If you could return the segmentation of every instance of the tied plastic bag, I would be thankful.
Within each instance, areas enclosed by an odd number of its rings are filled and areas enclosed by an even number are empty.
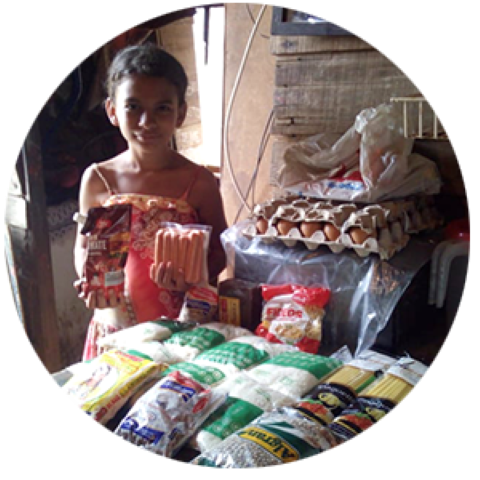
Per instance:
[[[382,104],[377,107],[364,109],[358,114],[352,127],[340,138],[327,134],[319,134],[289,147],[285,150],[276,185],[287,191],[315,197],[346,201],[373,202],[419,194],[436,194],[440,192],[441,180],[439,172],[434,162],[420,155],[412,153],[413,140],[403,136],[403,120],[398,105]]]

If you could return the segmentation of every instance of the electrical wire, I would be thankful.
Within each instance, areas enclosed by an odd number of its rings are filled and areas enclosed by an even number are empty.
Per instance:
[[[264,128],[257,156],[257,162],[253,173],[246,193],[245,197],[247,200],[251,190],[252,194],[252,206],[256,205],[254,196],[255,190],[255,184],[261,162],[263,158],[270,135],[270,128],[273,121],[274,115],[274,108],[272,108]],[[234,224],[237,223],[241,213],[243,211],[244,205],[242,204],[237,212],[234,222]]]
[[[252,11],[249,4],[247,3],[245,4],[244,4],[246,8],[250,18],[253,24],[255,23],[255,19],[253,15]],[[269,39],[271,38],[269,36],[262,33],[259,34],[262,38]]]
[[[267,5],[262,5],[262,6],[256,19],[245,48],[229,100],[226,111],[223,133],[223,145],[225,156],[225,162],[231,178],[235,190],[242,203],[243,207],[246,207],[250,212],[253,209],[248,205],[247,196],[243,195],[236,179],[230,159],[228,141],[228,134],[231,111],[238,89],[238,88],[251,47],[252,43],[261,20],[265,12]]]

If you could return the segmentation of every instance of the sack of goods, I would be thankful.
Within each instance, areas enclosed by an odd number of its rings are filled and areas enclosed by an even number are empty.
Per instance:
[[[332,434],[320,424],[304,417],[295,409],[290,407],[281,407],[270,412],[266,412],[249,424],[228,437],[216,446],[193,459],[192,464],[223,468],[233,468],[264,467],[284,464],[306,458],[331,448],[338,444]]]
[[[303,351],[310,353],[317,353],[320,346],[322,334],[322,321],[325,315],[325,307],[330,297],[330,290],[319,286],[309,287],[291,284],[284,285],[262,285],[262,295],[265,302],[263,307],[261,323],[255,330],[256,334],[265,338],[271,342],[292,345]]]
[[[154,362],[150,359],[141,356],[136,352],[125,352],[118,350],[111,350],[104,353],[87,363],[64,384],[62,388],[84,411],[101,424],[105,424],[113,417],[135,392],[141,388],[143,384],[161,374],[168,366]]]
[[[270,411],[281,406],[292,405],[295,399],[278,392],[256,382],[243,371],[231,377],[216,388],[227,393],[228,397],[227,401],[208,418],[191,442],[192,447],[202,452],[208,451],[237,430],[245,426],[266,411]]]
[[[359,396],[351,404],[332,420],[334,409],[324,408],[327,403],[321,401],[316,406],[311,397],[309,403],[300,402],[296,405],[278,408],[262,415],[245,427],[241,429],[213,448],[201,454],[190,463],[191,466],[213,469],[256,469],[273,468],[300,462],[326,453],[358,437],[380,422],[411,394],[423,379],[429,370],[424,364],[406,356],[394,363],[384,375],[360,392]],[[314,415],[317,407],[324,415]],[[336,380],[344,376],[345,372]],[[330,423],[325,422],[330,418]]]
[[[192,377],[177,371],[169,374],[163,378],[147,391],[135,404],[116,429],[115,433],[129,442],[160,455],[172,458],[179,450],[190,438],[207,417],[225,401],[226,395],[196,381]]]

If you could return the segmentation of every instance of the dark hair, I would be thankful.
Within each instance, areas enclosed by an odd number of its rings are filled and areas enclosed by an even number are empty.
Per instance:
[[[113,99],[115,95],[115,90],[125,77],[134,74],[138,74],[164,78],[168,80],[176,87],[180,106],[185,102],[185,97],[188,81],[184,68],[171,54],[151,43],[142,45],[128,46],[117,53],[112,62],[108,70],[106,84],[106,88],[108,96]]]

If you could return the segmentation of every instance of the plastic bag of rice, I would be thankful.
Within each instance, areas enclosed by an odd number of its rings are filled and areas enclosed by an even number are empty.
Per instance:
[[[191,376],[175,370],[163,378],[141,396],[115,430],[115,434],[140,447],[160,455],[172,458],[189,439],[208,416],[225,401],[226,395],[194,380]]]
[[[182,362],[169,366],[163,373],[164,376],[176,371],[189,375],[195,380],[203,384],[211,386],[215,386],[223,382],[226,378],[224,373],[220,370],[214,367],[208,366],[203,366],[196,364],[193,362]]]
[[[133,350],[149,357],[155,362],[170,365],[176,364],[184,360],[165,346],[162,342],[156,341],[142,341],[140,342],[131,342],[129,350]]]
[[[282,353],[296,351],[295,347],[281,344],[274,344],[263,338],[253,335],[241,337],[224,343],[205,351],[197,356],[194,361],[198,365],[214,367],[221,370],[227,377],[237,373],[242,370],[249,369]]]
[[[329,431],[319,423],[304,417],[295,409],[290,407],[281,407],[270,412],[266,412],[244,427],[240,429],[212,448],[202,453],[190,462],[193,464],[221,468],[238,468],[261,467],[280,465],[309,457],[336,446],[336,440]]]
[[[106,350],[114,348],[122,350],[132,349],[132,345],[140,342],[157,341],[161,341],[165,340],[175,333],[193,328],[197,323],[191,322],[182,322],[162,317],[161,319],[153,321],[143,322],[107,335],[98,340],[98,346]]]
[[[193,360],[196,356],[202,352],[229,340],[246,335],[253,335],[250,331],[242,328],[217,322],[213,322],[202,325],[190,330],[174,333],[171,337],[164,341],[164,345],[171,354],[179,358],[183,361],[188,361]]]
[[[210,450],[231,434],[245,426],[266,411],[270,411],[277,407],[291,405],[296,401],[291,398],[254,381],[242,371],[226,380],[215,389],[229,394],[227,401],[208,418],[199,431],[192,439],[191,446],[201,452]]]
[[[267,385],[271,388],[291,397],[300,398],[308,392],[314,387],[326,376],[342,365],[341,360],[334,358],[298,351],[293,352],[286,352],[274,357],[250,370],[248,374],[251,378],[261,384]]]

